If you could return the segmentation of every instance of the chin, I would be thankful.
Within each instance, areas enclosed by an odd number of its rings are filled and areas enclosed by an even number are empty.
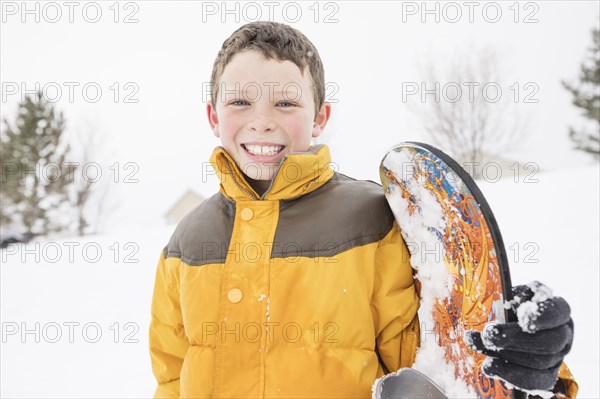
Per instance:
[[[252,177],[253,179],[258,180],[264,180],[268,181],[272,179],[273,175],[273,173],[267,170],[263,170],[260,174],[259,176]]]
[[[273,171],[278,165],[259,165],[255,162],[248,162],[240,166],[240,169],[245,175],[254,180],[270,180],[273,175]]]

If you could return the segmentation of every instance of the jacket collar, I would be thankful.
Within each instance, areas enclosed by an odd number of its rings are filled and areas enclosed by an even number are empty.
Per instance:
[[[294,152],[286,154],[275,171],[269,187],[261,198],[245,179],[243,174],[231,156],[220,146],[215,148],[210,159],[220,181],[220,191],[226,196],[236,201],[245,200],[283,200],[295,198],[319,188],[333,177],[334,172],[330,165],[330,153],[327,145],[322,144],[309,147],[308,152]]]

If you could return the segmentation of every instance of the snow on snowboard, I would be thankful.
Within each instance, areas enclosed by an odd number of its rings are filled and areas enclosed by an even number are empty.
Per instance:
[[[511,285],[506,253],[499,230],[489,205],[472,179],[458,163],[438,149],[426,144],[407,141],[391,149],[381,161],[380,175],[385,194],[411,255],[410,259],[421,299],[419,314],[422,341],[413,368],[431,378],[420,376],[418,372],[399,371],[380,378],[373,386],[373,396],[379,398],[420,397],[427,398],[459,397],[516,399],[521,393],[507,388],[498,380],[487,377],[480,369],[485,357],[467,347],[462,336],[467,329],[480,331],[488,321],[507,322],[509,316],[503,305],[505,300],[510,300]],[[423,391],[404,391],[403,385],[422,387]]]

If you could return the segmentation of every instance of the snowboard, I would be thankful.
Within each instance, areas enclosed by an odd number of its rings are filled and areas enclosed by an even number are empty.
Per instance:
[[[508,389],[501,381],[486,376],[481,369],[485,356],[469,348],[463,339],[465,330],[481,331],[487,322],[496,321],[501,323],[515,320],[515,316],[504,308],[504,302],[510,300],[511,284],[506,253],[500,232],[491,209],[474,181],[458,163],[439,149],[427,144],[415,142],[406,142],[392,148],[380,163],[380,177],[385,194],[410,253],[410,260],[421,301],[419,313],[422,341],[413,367],[419,369],[419,364],[435,363],[435,367],[421,366],[421,370],[444,388],[444,384],[463,387],[463,391],[446,391],[446,395],[455,397],[466,395],[477,398],[514,399],[522,397],[522,392]],[[442,368],[456,380],[448,384],[448,375],[434,376],[436,367]]]

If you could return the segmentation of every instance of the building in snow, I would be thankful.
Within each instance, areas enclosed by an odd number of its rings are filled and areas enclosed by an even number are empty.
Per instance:
[[[175,224],[179,222],[184,216],[206,199],[189,188],[174,204],[164,215],[168,224]]]

